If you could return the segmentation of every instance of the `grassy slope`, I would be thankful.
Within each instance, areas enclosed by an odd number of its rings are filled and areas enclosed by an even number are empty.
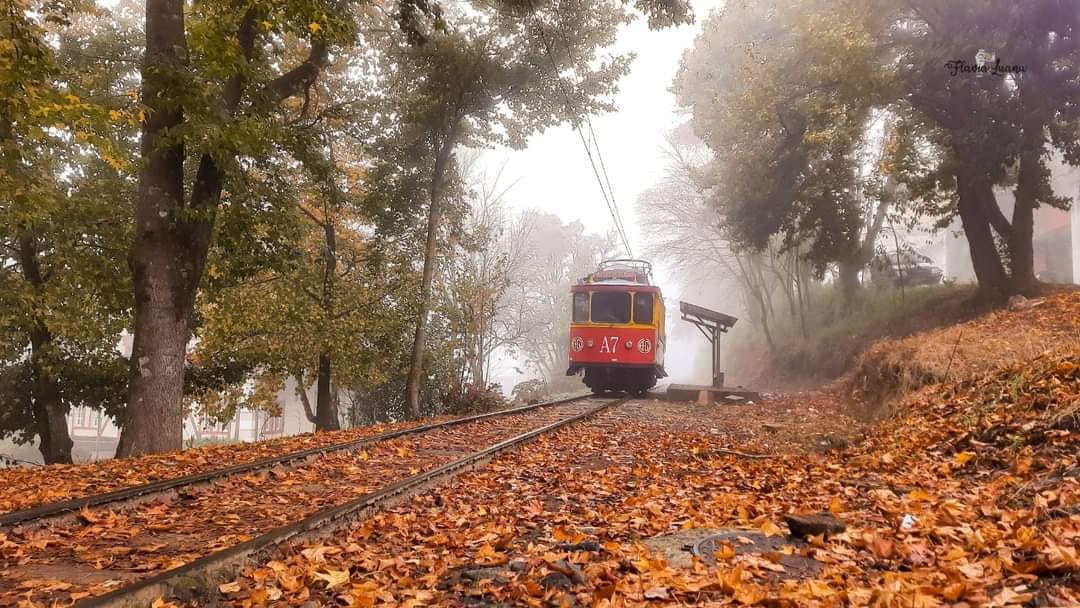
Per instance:
[[[752,386],[795,389],[817,386],[835,380],[854,368],[863,352],[879,340],[904,336],[966,321],[990,310],[990,306],[976,302],[974,289],[969,286],[942,285],[934,287],[911,288],[902,293],[895,290],[865,289],[856,303],[846,304],[833,290],[817,296],[807,314],[805,336],[800,324],[781,319],[773,322],[773,332],[776,349],[769,353],[761,336],[752,337],[753,342],[733,345],[734,376],[753,379]]]

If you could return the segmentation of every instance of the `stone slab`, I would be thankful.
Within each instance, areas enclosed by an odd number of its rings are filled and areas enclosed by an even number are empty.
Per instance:
[[[704,391],[713,403],[721,405],[725,403],[743,403],[749,401],[758,401],[762,398],[759,392],[738,388],[713,387],[701,385],[672,384],[667,387],[667,397],[672,400],[679,401],[698,401]]]

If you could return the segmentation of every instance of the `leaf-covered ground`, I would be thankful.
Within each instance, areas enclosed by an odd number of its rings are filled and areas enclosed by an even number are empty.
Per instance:
[[[909,385],[922,387],[893,403],[893,417],[871,427],[852,420],[842,389],[777,396],[761,403],[707,406],[643,399],[498,458],[485,468],[365,521],[321,543],[290,547],[221,586],[215,600],[236,605],[431,605],[435,606],[756,604],[780,606],[1080,606],[1080,311],[1080,296],[1072,292],[986,316],[964,325],[879,345],[879,375],[906,374],[918,368],[935,370]],[[44,470],[18,472],[24,487],[79,494],[82,470],[113,487],[215,467],[315,445],[277,442],[199,450],[130,461]],[[26,547],[35,539],[0,538],[0,553],[69,551],[86,567],[101,567],[94,594],[116,586],[113,564],[153,562],[156,570],[192,558],[173,548],[155,553],[86,551],[99,536],[131,532],[121,515],[84,522],[42,547]],[[40,577],[21,581],[5,600],[78,597],[86,591],[43,566]],[[846,523],[844,533],[789,539],[785,514],[827,512]],[[683,547],[717,530],[729,533],[704,562]],[[386,427],[299,440],[323,442],[384,431]],[[166,504],[161,525],[188,528]],[[333,492],[369,489],[379,480],[353,481]],[[280,493],[282,513],[293,508],[288,487]],[[146,540],[153,518],[133,527],[145,529],[130,538]],[[19,501],[18,489],[0,488],[0,494]],[[109,480],[131,464],[133,476]]]
[[[847,449],[753,458],[728,453],[739,436],[674,421],[666,402],[638,402],[497,459],[485,469],[375,517],[325,543],[293,547],[220,587],[221,598],[239,606],[264,604],[413,605],[625,605],[746,604],[812,606],[1079,605],[1080,465],[1077,460],[1080,414],[1080,351],[1046,356],[975,379],[924,391],[908,404],[908,413],[876,427],[863,441]],[[779,539],[786,535],[785,513],[828,511],[846,522],[846,532],[801,543],[785,538],[772,551],[746,552],[738,536],[717,548],[715,568],[694,558],[675,568],[676,557],[655,552],[644,540],[689,529],[735,529]],[[789,570],[790,554],[818,561],[822,570],[814,574]]]
[[[252,443],[211,446],[117,460],[113,459],[78,465],[50,465],[45,467],[0,469],[0,513],[24,509],[46,503],[77,498],[161,480],[199,473],[224,467],[361,438],[436,421],[381,424],[327,433],[312,433]]]
[[[16,605],[22,600],[44,605],[97,595],[161,571],[174,568],[207,554],[224,549],[303,518],[318,509],[335,506],[409,476],[433,468],[519,434],[596,406],[596,401],[585,401],[460,424],[381,442],[358,450],[335,451],[290,467],[278,465],[270,469],[229,476],[207,485],[183,488],[176,493],[122,509],[83,509],[75,522],[56,522],[40,527],[18,527],[0,534],[0,607]]]

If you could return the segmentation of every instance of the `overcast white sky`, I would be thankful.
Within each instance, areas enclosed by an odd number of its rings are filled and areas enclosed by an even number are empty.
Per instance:
[[[623,29],[613,50],[620,53],[630,51],[636,54],[630,73],[620,82],[620,90],[616,98],[618,112],[591,117],[623,221],[635,253],[640,254],[642,242],[635,212],[635,202],[639,194],[658,180],[664,167],[661,150],[666,133],[681,122],[670,87],[684,50],[691,46],[702,22],[712,9],[722,6],[722,0],[694,0],[693,4],[697,22],[691,25],[651,32],[642,19]],[[534,209],[554,213],[566,222],[581,220],[592,232],[603,233],[614,227],[580,140],[571,127],[565,126],[549,130],[531,139],[527,150],[498,149],[487,153],[485,159],[493,172],[505,161],[504,184],[519,180],[505,198],[512,210]],[[670,374],[675,368],[690,369],[696,351],[669,344],[668,367]],[[507,392],[526,377],[513,373],[511,360],[497,363],[495,378]],[[662,268],[657,268],[657,278],[669,301],[682,297],[677,287],[668,281]],[[669,302],[668,327],[678,319]],[[700,381],[708,381],[707,368]]]
[[[684,50],[692,44],[704,17],[724,3],[720,0],[694,0],[697,24],[651,32],[642,19],[623,29],[613,50],[618,53],[631,52],[636,54],[630,73],[620,82],[620,90],[616,98],[617,112],[591,117],[619,207],[633,247],[637,250],[640,241],[633,205],[639,193],[655,182],[663,167],[660,150],[666,133],[679,122],[674,98],[669,89]],[[561,126],[532,138],[527,149],[518,151],[500,148],[487,154],[488,162],[495,168],[505,159],[508,163],[504,177],[507,183],[521,179],[506,197],[511,208],[549,211],[568,221],[579,220],[603,233],[613,225],[580,140],[570,126]]]

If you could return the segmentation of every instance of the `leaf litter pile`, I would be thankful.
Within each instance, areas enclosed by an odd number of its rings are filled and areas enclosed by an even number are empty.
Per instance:
[[[220,598],[241,606],[266,604],[373,606],[621,605],[672,604],[807,606],[1080,605],[1077,547],[1080,535],[1080,465],[1077,461],[1080,384],[1080,353],[1072,352],[922,393],[906,414],[876,427],[861,444],[847,450],[753,458],[731,454],[728,435],[671,428],[661,420],[665,403],[642,404],[560,432],[493,461],[487,468],[376,516],[322,544],[292,547],[220,587]],[[677,555],[655,551],[649,539],[696,529],[735,531],[708,556],[715,567],[692,555],[676,568]],[[785,514],[825,512],[847,525],[844,532],[811,534],[799,540],[786,536]],[[759,536],[774,540],[772,551],[741,550]],[[793,556],[819,566],[812,574],[785,565]]]
[[[291,467],[281,466],[222,478],[207,486],[182,488],[175,497],[165,497],[115,511],[106,508],[81,510],[78,521],[0,531],[0,606],[18,605],[21,600],[42,605],[67,602],[110,591],[125,583],[182,565],[207,554],[250,540],[255,536],[296,521],[321,508],[335,506],[409,476],[436,467],[490,445],[580,411],[580,405],[566,405],[476,421],[386,441],[356,450],[335,451]]]

